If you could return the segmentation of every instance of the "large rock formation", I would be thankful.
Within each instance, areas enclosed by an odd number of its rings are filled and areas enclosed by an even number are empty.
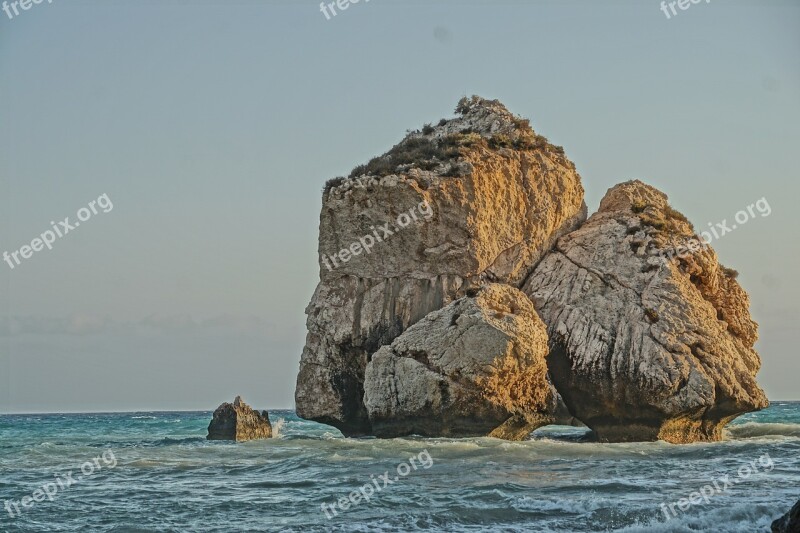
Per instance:
[[[800,501],[798,501],[786,514],[771,523],[771,529],[772,533],[800,533]]]
[[[392,343],[379,349],[372,357],[366,368],[364,401],[374,434],[380,437],[392,437],[413,434],[428,436],[480,436],[489,435],[516,440],[524,439],[537,427],[554,422],[557,394],[548,380],[545,358],[548,348],[547,333],[531,302],[522,292],[508,285],[489,284],[475,295],[461,298],[413,325]]]
[[[346,435],[372,435],[372,427],[364,401],[364,371],[373,354],[419,320],[489,281],[519,286],[558,237],[576,228],[586,217],[580,176],[561,150],[534,133],[526,121],[513,116],[501,103],[475,97],[460,101],[456,117],[412,133],[390,151],[353,171],[350,177],[330,180],[323,194],[319,244],[321,280],[306,311],[308,332],[297,381],[296,402],[298,416],[336,426]]]
[[[492,435],[515,439],[550,421],[589,425],[603,441],[664,439],[675,443],[721,439],[721,428],[736,416],[768,405],[754,378],[761,363],[754,349],[758,326],[750,319],[748,298],[735,279],[735,272],[720,266],[712,248],[699,246],[688,220],[668,205],[666,195],[637,181],[611,188],[596,214],[586,223],[581,179],[561,149],[552,145],[499,103],[474,97],[460,101],[456,117],[411,133],[387,153],[326,184],[320,221],[320,282],[307,309],[308,333],[297,382],[296,401],[299,416],[332,425],[347,435]],[[549,334],[548,379],[541,361],[545,337],[540,320],[516,289],[530,297]]]
[[[721,427],[740,414],[765,407],[769,403],[754,379],[761,362],[753,348],[758,326],[750,319],[748,298],[735,279],[735,272],[720,266],[713,249],[693,242],[694,230],[685,218],[670,207],[665,194],[636,180],[616,186],[607,193],[598,210],[581,228],[560,239],[555,249],[537,267],[522,289],[532,298],[550,333],[549,369],[555,385],[572,413],[605,441],[662,440],[678,443],[721,439]],[[677,254],[675,249],[692,251]]]
[[[213,414],[213,418],[208,427],[207,440],[224,440],[245,441],[261,439],[267,439],[272,437],[272,428],[267,411],[258,412],[254,410],[242,400],[238,395],[233,403],[224,403],[217,408]]]

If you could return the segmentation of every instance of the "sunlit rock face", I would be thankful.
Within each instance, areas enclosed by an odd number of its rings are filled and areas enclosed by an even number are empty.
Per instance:
[[[548,379],[545,359],[548,349],[546,329],[529,299],[519,290],[504,284],[488,284],[474,295],[459,299],[440,310],[429,314],[374,354],[366,368],[364,401],[374,434],[383,438],[410,435],[464,437],[489,435],[512,440],[522,440],[538,427],[555,421],[556,393]]]
[[[523,287],[548,327],[550,347],[548,365],[552,379],[570,411],[605,441],[665,440],[676,443],[720,440],[722,427],[738,415],[768,406],[767,398],[754,379],[761,361],[753,348],[758,327],[750,318],[748,296],[735,280],[736,273],[719,265],[715,252],[708,246],[686,255],[674,252],[695,238],[693,229],[684,216],[670,207],[665,194],[636,180],[618,185],[607,192],[598,212],[577,230],[559,239],[554,250],[541,261]]]
[[[207,440],[230,440],[239,442],[272,438],[272,428],[267,411],[257,412],[244,402],[238,395],[233,403],[223,403],[215,411],[208,427]]]
[[[456,117],[411,133],[389,152],[356,169],[350,177],[331,180],[325,187],[320,218],[319,247],[320,282],[306,311],[308,333],[301,361],[295,397],[298,416],[336,426],[346,435],[370,435],[375,432],[364,402],[364,372],[373,355],[425,316],[466,295],[467,290],[492,282],[519,287],[559,237],[575,229],[587,218],[580,177],[562,150],[534,133],[526,121],[514,116],[501,103],[474,97],[460,101]]]

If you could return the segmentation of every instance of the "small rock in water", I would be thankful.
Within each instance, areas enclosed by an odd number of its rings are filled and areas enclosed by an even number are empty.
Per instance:
[[[213,418],[208,427],[207,440],[231,440],[240,442],[252,440],[272,438],[272,427],[266,409],[260,413],[254,410],[242,400],[238,395],[233,403],[224,403],[215,410]]]
[[[772,533],[800,533],[800,500],[792,508],[792,509],[783,516],[775,520],[771,525],[771,529]]]

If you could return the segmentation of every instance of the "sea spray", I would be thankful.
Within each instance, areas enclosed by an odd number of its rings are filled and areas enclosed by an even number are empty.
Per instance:
[[[272,430],[273,438],[282,438],[283,436],[282,431],[284,427],[286,422],[284,418],[277,418],[272,424]]]

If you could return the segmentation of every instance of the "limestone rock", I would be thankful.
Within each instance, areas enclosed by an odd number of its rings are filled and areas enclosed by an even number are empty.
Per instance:
[[[258,412],[254,410],[237,396],[233,403],[224,403],[217,408],[213,414],[213,418],[208,427],[207,440],[224,440],[245,441],[272,438],[272,428],[267,411]]]
[[[560,149],[533,132],[527,122],[512,115],[501,103],[474,97],[460,101],[457,117],[411,133],[389,152],[354,170],[350,177],[331,180],[325,188],[320,218],[319,259],[321,280],[306,311],[308,333],[296,386],[297,415],[335,426],[346,435],[367,435],[373,432],[363,403],[365,367],[371,356],[423,317],[465,295],[467,290],[491,281],[519,286],[558,237],[576,228],[587,217],[579,175]]]
[[[389,152],[354,170],[351,177],[331,180],[325,190],[320,220],[320,277],[324,281],[345,276],[373,279],[411,278],[424,280],[454,273],[464,279],[483,275],[493,281],[519,285],[559,236],[577,227],[586,217],[583,189],[573,163],[566,158],[562,148],[551,145],[529,127],[528,121],[515,117],[501,103],[474,97],[459,103],[460,117],[411,133]],[[334,265],[330,258],[366,237],[375,241],[368,253],[347,254]]]
[[[508,285],[488,284],[475,295],[462,298],[427,316],[374,354],[366,367],[364,401],[374,434],[380,437],[393,437],[411,434],[460,437],[488,435],[520,441],[538,427],[553,422],[557,394],[548,380],[545,358],[548,348],[546,329],[530,301],[522,292]]]
[[[776,519],[771,525],[771,529],[772,533],[800,533],[800,500],[791,508],[792,509],[780,518]]]
[[[371,435],[370,425],[363,403],[363,378],[368,358],[383,345],[391,343],[405,328],[419,320],[431,311],[437,310],[465,292],[465,282],[457,276],[442,275],[432,279],[365,279],[347,276],[333,283],[326,282],[320,283],[306,311],[308,332],[295,394],[298,416],[335,426],[347,436]]]
[[[695,232],[684,216],[670,207],[665,194],[638,181],[624,183],[609,190],[596,213],[581,228],[559,239],[554,251],[544,258],[523,286],[548,327],[551,351],[547,362],[553,381],[570,411],[606,441],[664,440],[676,443],[720,440],[722,426],[740,414],[768,406],[767,398],[754,379],[761,362],[753,348],[758,326],[750,319],[748,297],[736,281],[734,272],[719,265],[715,252],[707,245],[690,254],[676,255],[675,250],[691,241]]]

